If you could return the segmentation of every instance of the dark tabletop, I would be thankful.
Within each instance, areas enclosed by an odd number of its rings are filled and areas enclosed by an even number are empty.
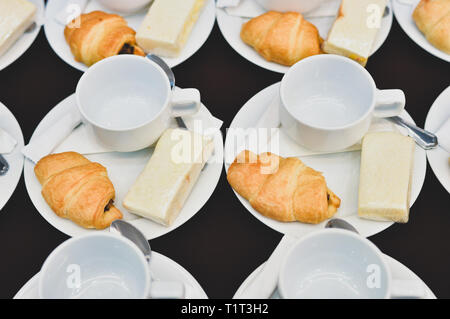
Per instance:
[[[252,271],[267,259],[283,235],[270,229],[250,214],[241,204],[228,184],[224,172],[212,196],[198,214],[181,227],[164,236],[150,241],[154,250],[169,257],[183,266],[198,280],[210,298],[231,298],[239,286]],[[421,277],[439,298],[450,298],[450,281],[448,274],[450,267],[450,196],[437,179],[428,164],[424,186],[410,213],[409,224],[397,224],[370,238],[382,251],[404,264]],[[203,102],[217,118],[224,120],[223,133],[245,101],[266,87],[281,80],[282,75],[261,68],[245,60],[229,46],[221,34],[216,23],[211,35],[203,47],[188,60],[174,69],[179,87],[197,87],[201,92]],[[42,28],[37,39],[28,51],[12,65],[0,72],[0,99],[15,115],[22,128],[26,144],[38,123],[56,104],[74,92],[77,83],[82,73],[63,62],[51,49]],[[29,197],[22,178],[12,197],[0,213],[0,298],[12,298],[25,283],[38,272],[48,254],[69,237],[48,224],[36,210]],[[368,62],[367,68],[374,78],[379,88],[399,88],[405,92],[407,99],[407,109],[418,125],[423,126],[429,109],[436,98],[450,83],[450,64],[431,55],[415,44],[395,22],[386,42]]]

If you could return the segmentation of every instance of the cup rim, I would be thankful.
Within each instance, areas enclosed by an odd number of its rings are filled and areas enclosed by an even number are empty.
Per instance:
[[[162,68],[156,63],[145,57],[138,56],[134,55],[128,55],[118,55],[106,58],[96,63],[85,71],[79,80],[76,87],[75,95],[77,107],[83,118],[87,120],[90,124],[107,131],[114,132],[126,132],[135,130],[143,127],[151,123],[155,120],[166,110],[170,103],[171,94],[171,90],[169,80],[166,74]],[[153,117],[141,124],[129,127],[123,128],[113,128],[107,127],[95,121],[86,114],[81,105],[80,98],[80,94],[82,82],[85,81],[88,76],[98,68],[104,64],[111,63],[120,63],[120,60],[127,60],[134,60],[140,63],[147,63],[155,67],[155,68],[165,80],[165,84],[167,89],[166,97],[162,107]]]
[[[290,257],[295,249],[309,239],[331,233],[337,234],[349,237],[364,243],[367,247],[379,257],[382,266],[386,272],[387,280],[385,291],[383,297],[384,299],[388,298],[390,294],[392,277],[391,276],[391,272],[381,250],[373,243],[366,238],[358,234],[348,230],[340,229],[336,229],[326,228],[319,231],[312,232],[304,236],[299,239],[289,248],[282,261],[280,265],[278,276],[277,287],[282,298],[287,299],[286,288],[282,279],[283,275],[287,266],[289,257]]]
[[[150,284],[151,278],[149,269],[148,264],[143,253],[132,241],[125,237],[121,235],[104,232],[99,232],[101,233],[96,233],[84,235],[76,237],[72,237],[68,239],[58,246],[48,255],[41,268],[39,274],[38,288],[38,292],[39,298],[44,299],[43,294],[44,277],[43,274],[47,271],[56,255],[65,249],[70,245],[78,241],[85,240],[91,238],[99,237],[108,238],[120,241],[128,246],[135,252],[137,256],[141,261],[144,267],[145,271],[145,284],[144,293],[140,298],[146,298],[149,293],[150,288]]]
[[[333,54],[320,54],[318,55],[311,56],[299,61],[291,67],[289,69],[283,77],[281,81],[279,92],[282,106],[289,114],[295,120],[305,126],[315,129],[328,132],[342,130],[355,127],[366,119],[374,110],[376,102],[376,90],[377,90],[375,82],[373,78],[367,70],[355,61],[349,58]],[[373,94],[370,106],[363,115],[354,121],[345,125],[330,127],[316,125],[304,122],[292,113],[287,103],[285,103],[285,85],[292,73],[307,63],[316,63],[316,60],[334,60],[338,63],[347,63],[358,69],[367,79],[372,89]]]

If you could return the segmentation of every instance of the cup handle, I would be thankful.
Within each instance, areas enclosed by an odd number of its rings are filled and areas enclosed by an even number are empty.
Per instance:
[[[406,102],[405,94],[402,90],[396,89],[391,89],[387,90],[376,90],[376,103],[374,111],[374,116],[381,118],[388,117],[396,116],[400,114],[403,110],[405,106]]]
[[[420,299],[424,299],[426,296],[426,291],[424,285],[420,282],[416,280],[392,280],[391,298],[398,299],[409,299],[413,298]]]
[[[184,299],[186,295],[186,291],[185,286],[183,283],[175,281],[160,281],[156,280],[152,281],[149,294],[149,299]]]
[[[201,104],[200,92],[196,89],[191,88],[187,89],[183,89],[176,87],[172,90],[172,98],[171,102],[172,108],[172,117],[181,117],[186,116],[193,115],[199,111]]]

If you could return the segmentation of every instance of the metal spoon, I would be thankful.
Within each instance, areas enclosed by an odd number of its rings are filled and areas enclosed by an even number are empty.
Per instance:
[[[438,144],[438,139],[436,135],[421,128],[413,124],[409,123],[405,121],[401,118],[397,116],[385,118],[390,121],[407,129],[410,136],[414,138],[417,144],[421,147],[426,150],[435,148]]]
[[[0,176],[4,176],[9,170],[9,164],[5,158],[0,154]]]
[[[110,232],[114,232],[120,234],[125,237],[132,241],[143,253],[147,262],[150,262],[151,254],[151,248],[149,243],[142,233],[135,227],[129,223],[122,220],[116,220],[111,223],[109,230]]]
[[[333,219],[329,220],[325,226],[325,228],[332,228],[343,229],[351,231],[356,233],[359,234],[357,230],[349,223],[344,220],[335,218],[337,219]]]

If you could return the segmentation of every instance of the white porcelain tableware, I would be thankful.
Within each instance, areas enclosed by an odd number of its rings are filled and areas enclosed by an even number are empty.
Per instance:
[[[393,4],[393,9],[396,19],[401,27],[408,36],[418,45],[431,54],[445,61],[450,62],[450,55],[440,50],[435,47],[428,41],[424,35],[417,27],[412,17],[413,12],[420,1],[421,0],[392,0]]]
[[[176,282],[153,281],[148,263],[143,254],[135,244],[124,237],[115,234],[97,233],[70,239],[59,246],[48,256],[42,267],[39,282],[39,296],[43,299],[114,299],[137,298],[141,299],[154,297],[163,298],[184,298],[185,293],[183,283]]]
[[[302,13],[306,13],[311,11],[319,7],[328,0],[254,0],[258,3],[264,8],[269,11],[272,10],[282,12],[290,11],[294,11]]]
[[[448,119],[450,119],[450,87],[449,87],[443,91],[435,101],[429,111],[425,123],[425,129],[432,132],[437,132]],[[437,148],[427,151],[427,158],[434,173],[445,189],[450,193],[450,153],[443,149],[442,147],[438,146]],[[439,137],[438,142],[439,144]]]
[[[249,61],[263,68],[280,73],[286,73],[290,67],[267,61],[252,48],[243,42],[240,36],[240,32],[243,24],[249,19],[228,15],[225,8],[217,8],[217,22],[222,34],[230,46],[243,57]],[[377,35],[373,46],[371,56],[384,44],[390,32],[393,21],[393,15],[392,10],[389,10],[388,14],[382,18],[380,29]],[[335,20],[335,17],[317,17],[315,18],[307,18],[308,21],[312,23],[318,28],[320,35],[325,40]],[[389,9],[393,9],[389,0],[388,5]],[[321,8],[316,11],[322,10]]]
[[[405,94],[400,90],[378,90],[373,79],[367,70],[353,60],[341,56],[329,54],[313,56],[302,60],[289,69],[283,78],[280,89],[280,120],[284,131],[298,143],[310,149],[318,151],[337,151],[351,146],[358,142],[369,129],[373,117],[389,117],[399,115],[405,106]]]
[[[292,247],[285,257],[280,269],[278,287],[281,297],[288,299],[374,299],[397,298],[425,298],[425,288],[420,281],[407,281],[393,280],[390,270],[380,250],[371,242],[358,234],[340,229],[325,229],[319,232],[303,237]]]
[[[57,55],[68,64],[77,69],[84,72],[89,68],[81,62],[76,61],[64,37],[64,30],[65,26],[56,20],[61,11],[65,8],[67,4],[70,0],[48,0],[45,9],[45,23],[44,27],[45,33],[50,45]],[[215,22],[215,0],[207,0],[207,1],[193,29],[185,46],[177,58],[163,58],[168,65],[172,68],[185,61],[201,48],[208,38],[211,32]],[[148,11],[144,9],[138,12],[124,17],[130,27],[136,30],[138,30]],[[106,9],[96,1],[89,1],[83,13],[91,12],[96,10],[100,10],[111,13],[113,13]]]
[[[35,17],[36,27],[32,31],[23,33],[20,37],[4,54],[0,56],[0,71],[5,68],[11,64],[24,54],[33,43],[37,37],[44,21],[44,11],[45,7],[44,0],[28,0],[31,2],[37,7],[37,11]]]
[[[100,142],[111,149],[122,152],[131,152],[145,148],[155,143],[164,130],[168,128],[171,117],[193,115],[200,109],[200,92],[196,89],[178,89],[172,91],[167,77],[163,70],[154,62],[138,56],[130,55],[120,55],[105,59],[97,63],[86,71],[81,78],[77,86],[76,93],[77,104],[83,118],[83,122],[92,128],[94,133]]]
[[[323,173],[328,186],[341,200],[341,205],[334,217],[343,219],[353,225],[362,236],[368,237],[378,233],[394,224],[390,222],[378,222],[359,218],[357,213],[358,201],[359,172],[361,157],[361,151],[352,151],[348,152],[299,157],[305,164]],[[227,170],[232,161],[236,155],[228,154],[228,150],[234,149],[233,143],[236,143],[235,136],[230,133],[243,129],[243,131],[254,128],[258,121],[270,105],[280,88],[280,83],[276,83],[261,91],[244,104],[233,120],[227,133],[225,148],[227,152],[225,169]],[[256,218],[269,227],[281,233],[299,237],[324,228],[326,221],[317,225],[305,224],[297,222],[287,223],[274,220],[263,216],[252,207],[246,199],[235,193],[242,205]],[[414,164],[411,189],[410,208],[414,203],[419,195],[424,183],[426,172],[426,151],[416,145],[414,157]],[[283,131],[279,129],[279,138],[278,149],[270,147],[258,150],[260,152],[271,151],[285,157],[295,156],[289,147],[293,142]],[[415,122],[405,110],[400,116],[411,124]],[[415,211],[411,208],[410,219],[414,218]],[[237,153],[242,149],[236,149]]]
[[[108,9],[115,12],[125,14],[131,14],[137,12],[145,7],[150,4],[154,0],[125,0],[127,1],[119,0],[96,0],[100,4],[107,9]]]

